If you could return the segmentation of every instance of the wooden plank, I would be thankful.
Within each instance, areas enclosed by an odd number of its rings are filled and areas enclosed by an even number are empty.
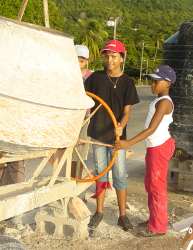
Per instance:
[[[76,186],[76,195],[78,196],[79,195],[86,190],[92,185],[96,182],[84,182],[86,183],[82,182],[84,183],[77,183]]]
[[[68,150],[67,159],[66,163],[65,176],[66,178],[71,179],[71,175],[72,161],[72,156],[74,148],[75,147],[69,147]]]
[[[73,216],[76,220],[81,221],[85,220],[87,218],[91,215],[91,213],[85,204],[80,198],[76,197],[72,198],[69,202],[68,207],[69,211]]]
[[[43,0],[44,14],[44,18],[45,26],[48,28],[50,28],[49,17],[49,11],[48,4],[48,0]]]
[[[21,21],[25,12],[26,6],[27,8],[28,0],[23,0],[18,14],[18,19],[17,17],[18,21]]]
[[[54,168],[54,172],[52,176],[49,184],[47,185],[50,186],[54,185],[55,182],[64,164],[67,159],[69,152],[71,155],[72,151],[71,153],[70,148],[68,148],[64,150],[55,169]]]
[[[89,115],[84,121],[82,125],[83,128],[86,124],[87,123],[89,122],[91,118],[92,118],[102,105],[103,104],[99,104],[92,113],[89,114]]]
[[[37,188],[47,185],[50,179],[50,177],[43,177],[38,180],[34,180],[34,182],[30,182],[30,181],[19,183],[13,184],[2,186],[0,188],[0,200],[4,200],[3,199],[13,195],[13,192],[16,196],[17,195],[22,192],[24,192],[24,190],[28,190],[34,188],[32,187]]]
[[[93,176],[85,163],[80,154],[78,151],[78,150],[75,146],[75,151],[79,158],[79,159],[82,164],[84,168],[84,169],[87,173],[90,178],[93,177]]]
[[[62,183],[56,184],[50,187],[46,186],[40,188],[36,190],[32,190],[18,195],[14,195],[0,201],[0,221],[16,216],[36,208],[41,207],[57,200],[62,199],[66,197],[74,197],[76,194],[76,182],[67,180],[66,181]]]
[[[52,150],[47,157],[42,160],[36,170],[35,170],[31,179],[30,182],[33,182],[40,174],[45,167],[49,160],[53,154],[54,153],[56,152],[56,149],[53,153]]]
[[[54,153],[55,151],[55,149],[49,149],[51,150],[35,151],[27,152],[23,154],[14,154],[12,155],[10,154],[6,156],[4,156],[1,158],[0,159],[0,164],[3,163],[18,161],[23,160],[28,160],[36,158],[48,157],[51,154],[49,153]]]
[[[86,143],[90,144],[102,146],[113,148],[114,146],[110,144],[102,143],[98,141],[92,140],[93,141],[89,140],[82,139],[81,138],[79,139],[77,144],[82,143],[86,144],[84,143],[88,144]]]

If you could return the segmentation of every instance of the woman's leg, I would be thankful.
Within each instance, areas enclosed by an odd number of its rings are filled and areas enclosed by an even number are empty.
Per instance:
[[[169,161],[171,158],[174,151],[175,146],[172,140],[168,140],[163,144],[157,147],[147,149],[147,158],[146,156],[147,171],[146,186],[148,194],[148,203],[150,215],[148,225],[148,230],[155,233],[166,233],[168,225],[168,214],[167,209],[168,211],[167,184],[167,177]]]

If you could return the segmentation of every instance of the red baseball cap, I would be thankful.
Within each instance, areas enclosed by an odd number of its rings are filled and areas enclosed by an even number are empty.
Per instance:
[[[101,53],[104,53],[106,51],[111,51],[117,53],[125,53],[126,49],[125,50],[125,45],[121,42],[118,40],[111,40],[107,42],[104,47],[101,51]]]

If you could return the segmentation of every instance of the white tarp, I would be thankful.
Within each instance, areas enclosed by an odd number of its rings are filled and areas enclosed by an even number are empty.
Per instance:
[[[67,147],[72,145],[77,141],[81,126],[86,110],[93,105],[93,101],[85,95],[84,88],[77,58],[74,47],[73,39],[40,27],[32,25],[23,25],[8,19],[0,18],[0,140],[23,145],[39,147]]]

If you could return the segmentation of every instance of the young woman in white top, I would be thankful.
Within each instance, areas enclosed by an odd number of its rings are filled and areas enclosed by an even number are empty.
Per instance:
[[[175,83],[176,79],[175,71],[167,65],[160,65],[155,71],[154,73],[149,75],[152,79],[152,92],[157,95],[157,98],[150,104],[148,113],[145,124],[145,129],[134,137],[128,140],[117,141],[115,145],[116,149],[128,148],[141,141],[146,139],[147,150],[146,153],[146,165],[145,186],[148,196],[149,217],[148,221],[140,224],[139,227],[140,231],[138,232],[143,236],[149,237],[167,233],[168,224],[167,203],[167,182],[168,164],[175,150],[175,142],[169,132],[169,126],[173,120],[172,115],[174,110],[174,106],[169,94],[170,86]]]

